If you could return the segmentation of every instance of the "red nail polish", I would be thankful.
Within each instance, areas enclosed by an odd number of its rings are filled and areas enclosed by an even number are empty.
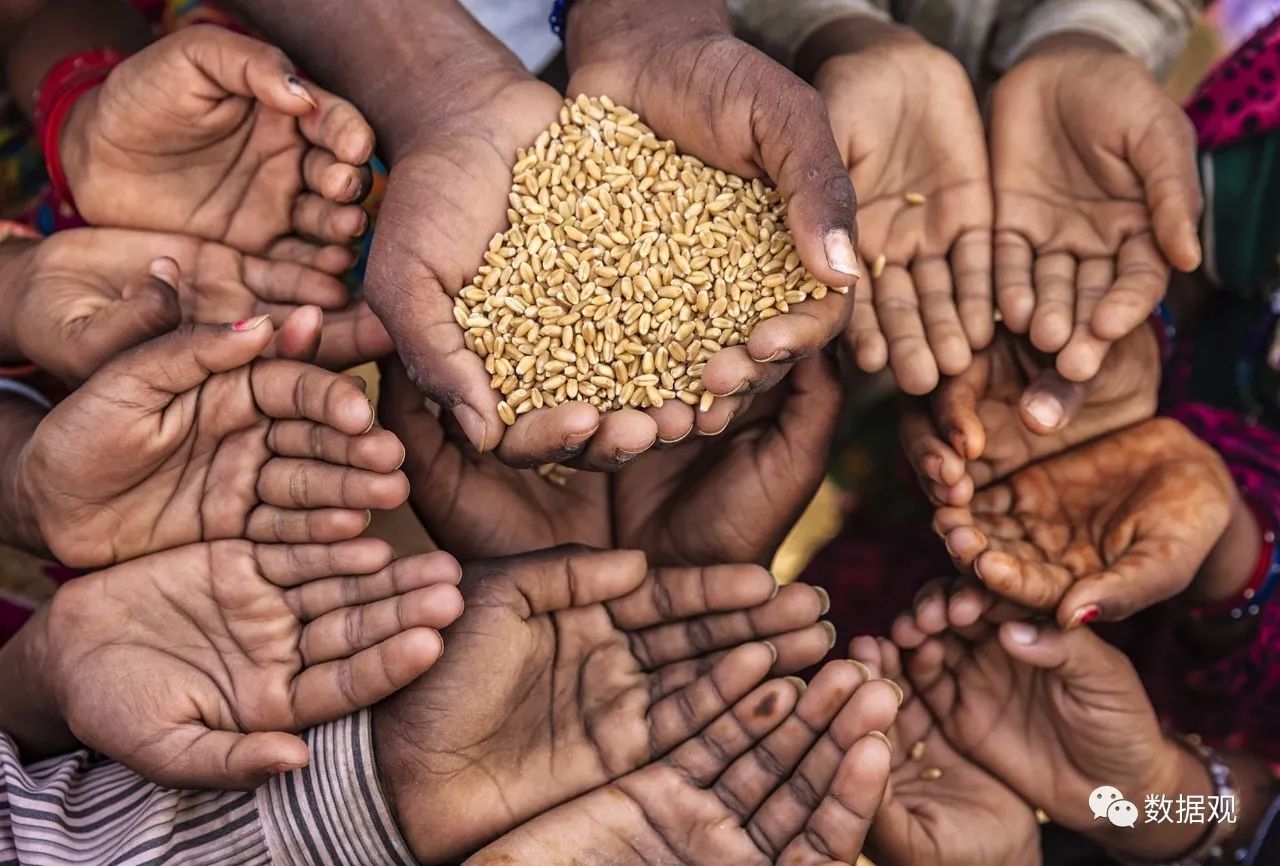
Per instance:
[[[263,315],[248,320],[244,320],[236,322],[231,325],[232,330],[239,332],[249,331],[255,329],[270,319],[270,315]]]
[[[1074,627],[1082,626],[1092,622],[1097,619],[1100,614],[1100,608],[1096,605],[1090,605],[1077,612],[1075,620]]]

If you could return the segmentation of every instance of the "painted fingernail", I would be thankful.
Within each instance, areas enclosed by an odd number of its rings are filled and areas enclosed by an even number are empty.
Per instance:
[[[263,315],[250,319],[236,322],[231,325],[232,330],[239,332],[251,331],[259,327],[266,322],[270,320],[270,315]]]
[[[829,594],[824,588],[817,586],[813,586],[812,588],[819,598],[820,602],[820,607],[819,616],[827,614],[831,607],[831,603]]]
[[[828,649],[834,648],[837,638],[837,631],[835,625],[829,621],[824,620],[819,623],[828,636]]]
[[[470,407],[464,404],[459,404],[453,408],[454,416],[470,442],[479,451],[484,451],[487,437],[487,424],[480,414]]]
[[[876,681],[883,682],[891,686],[897,695],[898,706],[901,706],[905,698],[904,692],[900,685],[891,679],[883,678]]]
[[[1025,646],[1029,646],[1035,643],[1038,638],[1038,630],[1036,626],[1032,624],[1023,622],[1014,622],[1009,624],[1008,628],[1010,637],[1014,643]]]
[[[856,254],[849,233],[843,230],[835,229],[827,233],[824,242],[824,248],[828,263],[832,269],[855,279],[860,276]]]
[[[316,108],[317,104],[300,79],[295,75],[290,75],[286,77],[286,87],[291,94],[307,102],[312,108]]]
[[[1026,407],[1027,412],[1042,426],[1049,429],[1055,429],[1060,425],[1063,415],[1063,408],[1059,401],[1047,395],[1038,395],[1030,399]]]
[[[1068,625],[1068,630],[1074,629],[1092,622],[1097,619],[1100,614],[1100,608],[1096,605],[1086,605],[1076,611]]]
[[[807,689],[808,685],[803,679],[797,676],[789,676],[784,678],[795,687],[798,696],[803,695]]]

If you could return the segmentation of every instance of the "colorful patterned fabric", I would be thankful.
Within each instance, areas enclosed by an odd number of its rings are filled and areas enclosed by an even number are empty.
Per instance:
[[[1196,127],[1201,149],[1217,148],[1280,127],[1280,18],[1264,26],[1208,76],[1188,105],[1188,113]]]

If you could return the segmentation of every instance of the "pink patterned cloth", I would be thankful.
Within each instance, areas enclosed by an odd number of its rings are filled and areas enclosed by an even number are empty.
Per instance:
[[[1188,104],[1187,111],[1197,129],[1200,149],[1217,147],[1248,137],[1280,128],[1280,17],[1265,25],[1208,76]]]

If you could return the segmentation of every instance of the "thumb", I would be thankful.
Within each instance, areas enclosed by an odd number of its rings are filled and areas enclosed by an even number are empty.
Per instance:
[[[320,347],[324,315],[320,308],[312,305],[306,305],[293,310],[280,325],[275,338],[275,351],[277,357],[311,364],[318,354]]]
[[[207,729],[193,725],[181,733],[183,738],[189,741],[179,754],[167,762],[162,769],[143,773],[163,785],[174,788],[251,790],[265,783],[271,776],[300,769],[309,763],[309,752],[305,743],[296,735],[280,732],[259,732],[247,734]]]
[[[1069,685],[1074,681],[1094,681],[1124,667],[1128,667],[1132,676],[1132,669],[1127,660],[1120,651],[1109,645],[1090,629],[1062,630],[1052,625],[1022,621],[1002,623],[998,632],[998,641],[1006,653],[1015,660],[1039,669],[1056,671]]]
[[[1057,618],[1064,628],[1072,629],[1096,620],[1119,621],[1178,594],[1189,586],[1205,555],[1178,539],[1138,539],[1107,570],[1075,581],[1063,597],[1057,608]]]
[[[1055,368],[1051,367],[1041,371],[1025,389],[1019,401],[1019,414],[1023,424],[1028,430],[1040,435],[1047,435],[1063,429],[1072,421],[1083,405],[1094,380],[1075,382],[1065,379]]]
[[[1131,162],[1141,178],[1156,238],[1161,251],[1173,266],[1184,273],[1194,271],[1202,262],[1202,250],[1197,230],[1203,206],[1196,160],[1196,137],[1191,123],[1184,113],[1171,103],[1167,112],[1151,125],[1131,150]]]
[[[622,597],[640,588],[646,579],[647,560],[643,552],[615,550],[604,551],[578,546],[562,546],[541,552],[486,561],[472,571],[507,582],[526,619],[553,612],[590,606]]]
[[[230,94],[255,98],[271,108],[291,116],[303,116],[316,109],[317,103],[295,71],[294,65],[280,49],[254,38],[219,27],[195,25],[182,30],[170,39],[179,40],[180,49],[194,67],[219,88]],[[158,51],[166,39],[156,44]]]
[[[171,258],[160,258],[151,263],[149,272],[132,281],[123,288],[119,301],[106,306],[88,318],[68,323],[61,344],[65,351],[65,364],[53,364],[54,372],[69,379],[82,381],[88,378],[111,358],[152,338],[170,331],[181,323],[181,311],[177,291],[177,265]]]

